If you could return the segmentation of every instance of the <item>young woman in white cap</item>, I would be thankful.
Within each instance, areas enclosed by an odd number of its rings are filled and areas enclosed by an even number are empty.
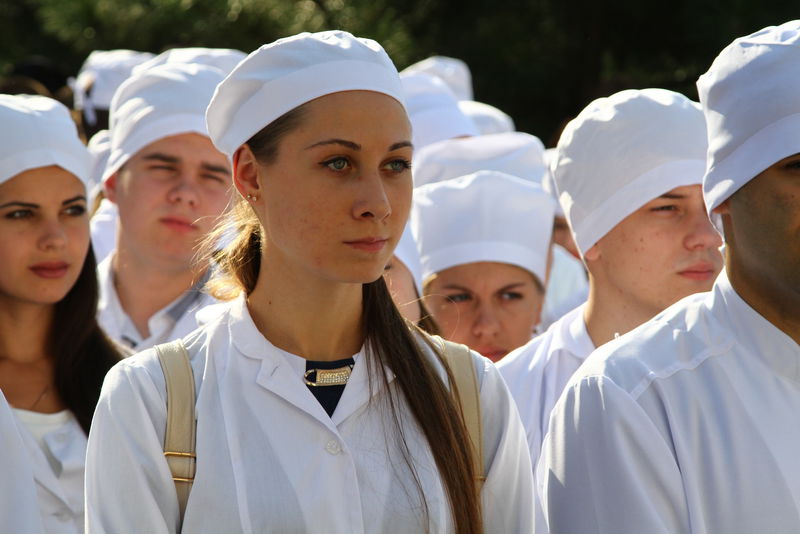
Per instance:
[[[550,533],[723,532],[733,534],[760,532],[781,533],[800,532],[800,426],[796,425],[800,402],[800,166],[800,70],[800,21],[794,21],[739,38],[723,50],[697,84],[708,128],[708,160],[702,186],[707,211],[720,218],[726,241],[726,266],[711,291],[687,297],[642,326],[598,349],[574,376],[554,408],[536,474]]]
[[[163,447],[167,411],[164,376],[155,349],[127,359],[108,374],[89,445],[87,532],[332,532],[480,532],[529,532],[532,526],[530,464],[518,415],[500,377],[487,360],[472,355],[480,391],[485,480],[478,491],[468,437],[448,388],[446,369],[422,334],[412,332],[391,301],[382,274],[405,225],[411,202],[411,132],[402,101],[402,87],[392,62],[377,43],[336,31],[294,36],[266,45],[249,55],[218,88],[206,115],[214,145],[233,159],[234,184],[242,197],[232,213],[239,236],[217,257],[222,275],[215,288],[237,296],[225,313],[184,340],[197,386],[196,472],[183,519]]]
[[[494,361],[529,341],[539,320],[547,277],[547,266],[555,205],[548,193],[532,182],[495,171],[481,171],[474,174],[416,188],[412,224],[417,239],[422,262],[425,300],[444,338],[467,345]]]
[[[94,257],[90,247],[86,184],[90,159],[66,107],[46,97],[0,95],[0,122],[7,129],[0,147],[0,265],[0,388],[13,409],[37,493],[36,501],[45,533],[83,533],[84,500],[83,491],[87,436],[103,378],[120,356],[95,321],[98,290]],[[0,485],[7,483],[5,473],[0,479]],[[34,528],[7,531],[30,532]]]

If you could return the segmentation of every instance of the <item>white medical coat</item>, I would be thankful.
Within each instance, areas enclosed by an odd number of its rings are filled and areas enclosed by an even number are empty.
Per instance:
[[[220,302],[208,294],[199,291],[200,288],[192,288],[161,310],[157,311],[148,321],[149,337],[143,338],[121,305],[114,283],[112,265],[113,253],[99,264],[97,269],[99,286],[99,293],[97,317],[99,325],[109,337],[123,346],[139,351],[186,336],[199,326],[196,313],[205,307]]]
[[[595,348],[587,332],[583,315],[585,306],[581,305],[570,312],[554,323],[547,331],[511,353],[497,363],[497,367],[505,381],[516,403],[526,434],[533,465],[535,466],[548,425],[550,412],[570,378],[588,356]]]
[[[39,534],[44,532],[37,500],[37,494],[30,462],[17,427],[17,422],[4,396],[0,390],[0,533],[22,533]]]
[[[737,295],[723,271],[711,292],[689,296],[633,331],[597,349],[574,376],[554,409],[536,473],[551,533],[749,533],[800,533],[800,384],[800,346],[754,310]]]
[[[36,488],[38,508],[46,534],[80,534],[84,532],[84,481],[87,438],[76,419],[72,416],[67,423],[45,435],[43,441],[56,465],[52,466],[41,447],[28,429],[19,419],[15,418],[23,445],[26,450]],[[28,532],[22,529],[17,532]]]
[[[255,327],[242,297],[209,324],[185,339],[197,383],[197,473],[187,507],[183,533],[233,533],[298,532],[355,533],[453,532],[446,494],[427,443],[401,400],[399,404],[409,452],[424,491],[429,512],[428,523],[422,523],[422,505],[400,449],[387,405],[387,392],[380,381],[373,382],[371,397],[365,358],[359,357],[332,418],[326,414],[284,352],[271,345]],[[162,452],[166,414],[165,381],[157,358],[151,349],[117,364],[106,377],[89,440],[87,472],[87,532],[92,533],[141,532],[152,534],[177,532],[178,507],[173,480]],[[473,353],[480,389],[487,479],[481,493],[486,532],[530,532],[533,526],[531,462],[516,408],[499,374],[489,361]]]

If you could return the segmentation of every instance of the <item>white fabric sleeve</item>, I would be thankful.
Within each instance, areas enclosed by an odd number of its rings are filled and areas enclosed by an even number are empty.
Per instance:
[[[131,532],[146,532],[150,534],[177,533],[179,512],[176,491],[168,465],[163,455],[163,438],[166,421],[166,402],[163,386],[159,389],[148,371],[154,371],[138,364],[140,355],[131,360],[124,360],[111,369],[104,381],[88,441],[86,475],[86,530],[88,534]]]
[[[44,532],[38,504],[38,500],[33,473],[28,455],[19,432],[14,416],[1,391],[0,394],[0,532],[6,533],[19,532],[35,534]]]
[[[559,400],[551,415],[549,430],[544,442],[536,474],[539,498],[551,534],[572,533],[592,534],[663,533],[689,532],[688,512],[680,471],[670,446],[651,418],[633,398],[607,377],[590,376],[570,385]],[[537,534],[544,530],[537,521]]]
[[[482,369],[478,369],[484,449],[484,466],[486,477],[481,494],[484,528],[484,532],[521,533],[531,533],[533,528],[533,481],[531,464],[526,437],[516,406],[499,372],[488,359],[480,357]]]

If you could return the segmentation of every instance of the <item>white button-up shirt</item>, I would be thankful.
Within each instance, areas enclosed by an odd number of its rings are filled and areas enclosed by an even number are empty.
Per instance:
[[[587,357],[595,348],[587,332],[583,315],[585,305],[580,305],[557,321],[544,333],[512,352],[500,361],[497,366],[507,385],[517,405],[526,433],[533,465],[535,466],[548,425],[550,412],[561,394],[569,379]]]
[[[183,532],[233,533],[296,532],[357,533],[454,532],[445,489],[426,441],[401,398],[396,399],[410,459],[416,469],[428,509],[428,521],[423,521],[423,506],[389,413],[387,389],[380,379],[368,380],[366,356],[357,355],[351,376],[331,418],[302,381],[302,369],[263,337],[250,317],[244,298],[238,299],[216,319],[184,340],[191,358],[197,387],[197,472],[186,510]],[[87,475],[87,533],[146,532],[150,534],[176,533],[179,515],[175,488],[162,450],[166,420],[165,382],[156,354],[150,350],[118,363],[106,377],[89,440]],[[486,532],[531,532],[533,519],[531,466],[523,431],[514,403],[498,372],[488,360],[473,353],[479,383],[482,412],[486,479],[481,495]],[[391,374],[388,388],[398,393]]]
[[[800,533],[800,423],[800,346],[738,297],[723,272],[711,292],[687,297],[644,325],[596,350],[575,375],[554,408],[536,474],[543,506],[552,533],[771,533]]]
[[[20,435],[17,422],[4,396],[0,390],[0,533],[22,533],[39,534],[44,532],[38,502],[32,467],[24,444]]]
[[[38,508],[46,534],[78,534],[84,532],[84,479],[87,438],[79,424],[70,411],[60,418],[63,422],[37,440],[28,425],[33,423],[30,419],[42,419],[62,414],[34,414],[15,409],[18,430],[27,453],[36,485]]]
[[[114,285],[112,263],[114,253],[98,264],[99,296],[97,318],[100,326],[110,338],[124,346],[139,351],[167,342],[184,337],[198,327],[197,312],[207,306],[218,303],[216,299],[201,291],[206,279],[205,277],[194,286],[164,308],[155,313],[148,321],[149,336],[145,338],[141,335],[133,322],[123,309]]]

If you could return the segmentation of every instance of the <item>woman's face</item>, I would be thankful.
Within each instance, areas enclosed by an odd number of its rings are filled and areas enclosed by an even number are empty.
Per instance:
[[[404,109],[396,100],[383,94],[366,91],[347,91],[324,96],[304,105],[306,112],[300,124],[280,141],[276,160],[268,165],[258,164],[258,198],[252,204],[265,230],[265,250],[263,260],[268,269],[287,269],[291,273],[330,281],[361,284],[374,281],[382,274],[403,231],[411,204],[412,182],[410,166],[412,153],[410,124]],[[241,166],[241,154],[236,164]]]
[[[421,310],[419,302],[419,298],[412,273],[396,256],[393,256],[387,264],[384,273],[385,280],[395,304],[405,319],[415,324],[419,322],[421,318]]]
[[[47,166],[24,171],[0,185],[0,256],[3,260],[0,269],[0,298],[7,302],[11,300],[36,304],[53,304],[63,299],[77,280],[86,257],[90,241],[89,222],[86,205],[85,187],[79,179],[61,167]]]
[[[451,267],[440,272],[425,286],[425,300],[432,315],[440,327],[443,338],[464,344],[496,362],[514,349],[528,342],[535,327],[539,323],[544,295],[532,274],[526,270],[510,264],[493,262],[477,262]]]

